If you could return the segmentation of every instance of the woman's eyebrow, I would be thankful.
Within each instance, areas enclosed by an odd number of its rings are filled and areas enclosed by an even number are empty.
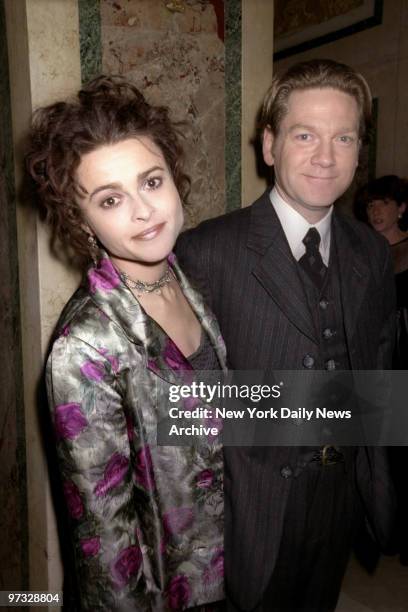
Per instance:
[[[122,189],[123,187],[121,183],[109,183],[98,187],[89,195],[89,199],[91,199],[98,193],[105,190],[110,189]]]
[[[90,201],[97,193],[109,189],[119,189],[123,190],[123,185],[119,182],[115,182],[102,185],[93,190],[89,197]],[[144,180],[151,172],[158,170],[164,171],[164,167],[155,165],[149,168],[142,172],[137,175],[137,180],[140,182]]]
[[[161,166],[157,165],[155,165],[142,172],[139,174],[138,175],[138,179],[139,181],[143,181],[150,173],[158,170],[163,171],[166,169]]]

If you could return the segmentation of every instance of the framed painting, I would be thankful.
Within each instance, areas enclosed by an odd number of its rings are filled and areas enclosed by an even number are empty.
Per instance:
[[[302,52],[374,26],[382,24],[383,0],[275,0],[274,16],[274,37],[275,41],[274,62],[296,53]]]

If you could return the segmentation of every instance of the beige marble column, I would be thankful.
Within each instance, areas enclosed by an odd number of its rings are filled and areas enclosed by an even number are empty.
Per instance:
[[[46,403],[37,399],[37,391],[51,332],[61,309],[78,282],[77,276],[71,274],[52,256],[49,246],[49,235],[30,206],[19,205],[17,219],[22,328],[24,391],[26,434],[30,589],[53,591],[61,589],[62,575],[58,543],[43,444],[52,444],[51,440],[43,440],[39,416],[48,410]],[[18,192],[22,177],[22,162],[21,141],[28,127],[33,109],[61,98],[77,90],[80,85],[79,25],[77,0],[5,0],[9,60],[13,137],[15,145],[15,173]]]
[[[266,186],[265,181],[257,176],[254,149],[251,141],[255,132],[255,123],[256,115],[264,95],[272,81],[273,61],[273,27],[274,5],[273,0],[242,0],[242,119],[241,140],[242,162],[242,186],[241,190],[242,202],[244,206],[253,202],[262,193]]]

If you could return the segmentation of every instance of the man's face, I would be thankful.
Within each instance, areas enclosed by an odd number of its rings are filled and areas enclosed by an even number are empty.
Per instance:
[[[270,166],[274,165],[276,187],[283,199],[310,222],[315,223],[324,217],[332,203],[345,192],[352,180],[358,163],[359,143],[359,114],[356,100],[352,96],[331,88],[292,91],[288,100],[288,112],[281,122],[278,134],[274,137],[269,129],[264,131],[263,152],[265,162]]]

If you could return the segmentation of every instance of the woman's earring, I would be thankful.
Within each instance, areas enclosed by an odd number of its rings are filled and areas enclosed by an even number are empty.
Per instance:
[[[88,242],[90,249],[92,260],[95,266],[97,264],[98,258],[98,252],[99,250],[97,242],[95,236],[89,234],[88,238]]]

